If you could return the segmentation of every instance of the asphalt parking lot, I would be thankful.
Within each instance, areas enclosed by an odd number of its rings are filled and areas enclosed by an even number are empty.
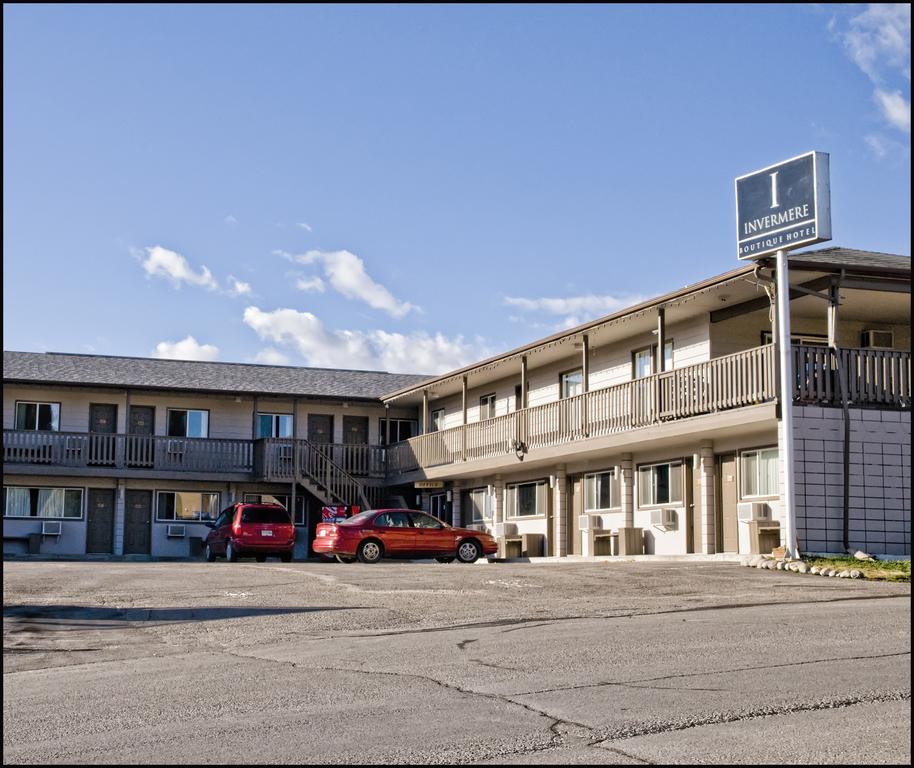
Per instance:
[[[376,565],[266,562],[4,562],[4,763],[578,763],[637,764],[664,763],[910,763],[910,585],[833,579],[744,568],[725,562],[583,562],[447,564],[385,562]]]

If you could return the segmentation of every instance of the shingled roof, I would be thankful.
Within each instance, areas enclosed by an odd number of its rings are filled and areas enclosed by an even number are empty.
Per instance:
[[[411,374],[396,374],[374,371],[310,368],[234,363],[206,362],[59,353],[41,353],[4,351],[3,378],[5,383],[57,384],[85,386],[126,387],[140,389],[172,390],[301,396],[358,400],[378,400],[382,394],[416,384],[431,377]]]

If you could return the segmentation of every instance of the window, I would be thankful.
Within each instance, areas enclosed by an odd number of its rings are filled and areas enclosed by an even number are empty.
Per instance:
[[[585,511],[596,511],[617,508],[621,506],[620,493],[620,479],[614,469],[609,471],[585,475]]]
[[[201,410],[167,409],[167,436],[174,437],[180,437],[203,438],[208,437],[208,411]]]
[[[257,413],[257,438],[291,438],[293,435],[293,418],[291,414]]]
[[[491,519],[492,515],[492,498],[486,487],[471,490],[463,495],[464,502],[466,506],[464,519],[474,522],[480,522]]]
[[[157,506],[157,521],[192,521],[214,520],[218,512],[219,502],[219,493],[171,492],[163,491],[158,493]]]
[[[740,452],[740,462],[741,498],[779,496],[779,456],[777,447],[767,448]]]
[[[524,406],[523,394],[521,384],[516,384],[514,390],[514,410],[521,410]],[[525,387],[527,395],[529,396],[529,382],[527,382]]]
[[[82,519],[82,489],[13,487],[3,487],[3,495],[4,517],[18,518],[31,517],[65,519]]]
[[[443,430],[445,410],[443,409],[436,409],[431,412],[430,425],[430,431],[433,432]]]
[[[639,379],[655,374],[655,363],[657,346],[655,345],[633,352],[633,379]],[[673,341],[667,341],[664,345],[664,371],[672,370],[673,366]]]
[[[642,466],[638,467],[639,503],[641,507],[665,504],[682,503],[683,497],[682,461]]]
[[[59,431],[59,425],[60,403],[33,402],[16,402],[15,426],[17,430]]]
[[[291,510],[291,499],[289,495],[253,494],[244,494],[243,499],[245,503],[261,503],[266,504],[273,503],[282,505],[287,510]],[[306,525],[304,499],[298,495],[294,518],[294,522],[296,526]]]
[[[430,496],[430,511],[433,516],[440,520],[446,520],[448,516],[447,513],[447,508],[446,495],[442,493],[440,494],[434,494]]]
[[[392,419],[390,421],[390,443],[392,444],[409,439],[417,434],[418,421],[407,419]],[[381,418],[379,422],[380,445],[387,445],[387,419]]]
[[[407,528],[410,526],[406,512],[389,512],[376,516],[373,523],[377,527],[392,527]]]
[[[545,480],[508,486],[506,495],[507,517],[520,517],[540,515],[545,515],[548,507],[548,483]]]
[[[791,333],[791,343],[795,344],[827,346],[828,343],[827,336],[818,334],[799,334]],[[762,344],[765,345],[773,343],[773,337],[771,331],[764,331],[762,334]]]
[[[441,529],[442,526],[440,521],[424,513],[418,512],[411,512],[410,515],[413,527],[417,528],[434,529]]]
[[[581,368],[575,370],[566,372],[560,375],[560,396],[562,399],[582,394],[583,390],[583,374]]]
[[[492,393],[480,397],[479,406],[479,421],[492,418],[496,415],[495,412],[496,394]]]

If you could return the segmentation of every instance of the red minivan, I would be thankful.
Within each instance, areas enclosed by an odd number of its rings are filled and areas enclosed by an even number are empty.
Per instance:
[[[252,503],[237,503],[223,510],[214,523],[205,523],[212,529],[204,542],[204,559],[211,563],[219,556],[224,556],[231,563],[240,557],[253,556],[262,563],[268,556],[278,556],[284,563],[292,560],[295,537],[295,529],[288,511],[280,504]]]

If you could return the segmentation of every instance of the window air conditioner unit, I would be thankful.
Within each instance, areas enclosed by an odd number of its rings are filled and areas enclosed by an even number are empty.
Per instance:
[[[891,349],[894,347],[894,335],[893,331],[877,330],[864,330],[861,334],[861,348]]]
[[[598,530],[602,530],[602,518],[597,515],[589,515],[585,514],[578,517],[578,528],[583,531]]]
[[[676,510],[671,508],[664,508],[651,510],[651,525],[666,528],[676,528],[678,519]]]
[[[737,504],[738,519],[743,522],[756,521],[771,521],[771,510],[768,504],[763,502],[741,502]]]
[[[167,442],[166,449],[167,453],[174,454],[180,454],[184,453],[185,449],[185,441],[181,440],[170,440]]]
[[[517,525],[510,523],[500,523],[494,525],[494,529],[493,534],[495,538],[512,537],[517,536]]]
[[[166,536],[171,537],[182,538],[186,536],[186,526],[182,524],[168,524],[166,530]]]
[[[42,524],[41,534],[44,536],[60,536],[62,532],[62,523],[59,521],[44,521]]]

